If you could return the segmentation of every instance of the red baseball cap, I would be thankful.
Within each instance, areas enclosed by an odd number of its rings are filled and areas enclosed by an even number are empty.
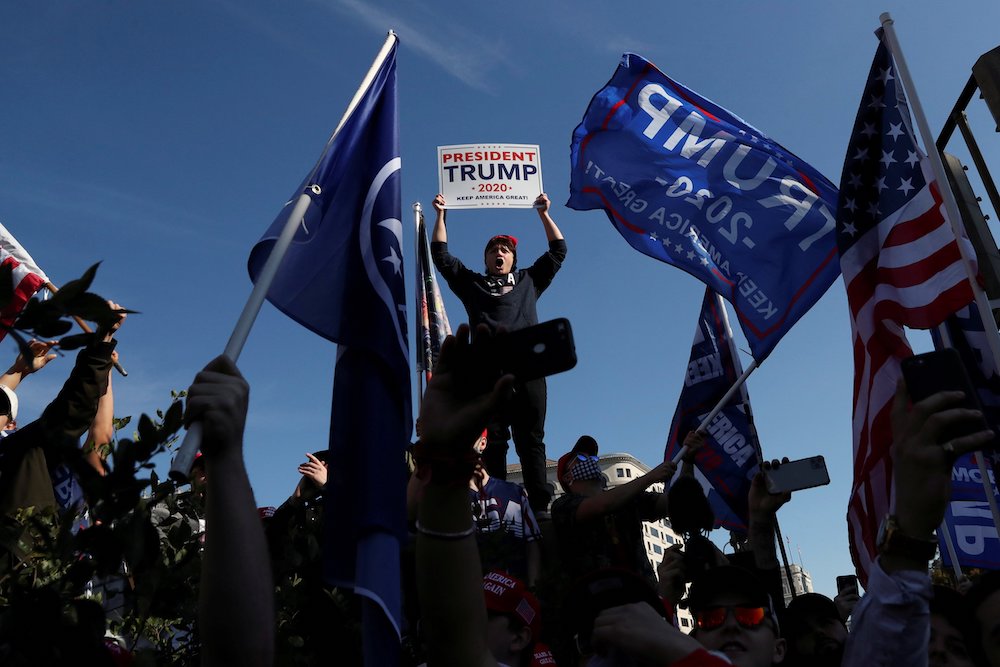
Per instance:
[[[538,637],[540,622],[540,606],[538,601],[523,582],[513,576],[499,571],[493,570],[483,577],[483,587],[486,606],[487,610],[496,613],[513,615],[518,618],[527,626],[531,628],[534,637]]]

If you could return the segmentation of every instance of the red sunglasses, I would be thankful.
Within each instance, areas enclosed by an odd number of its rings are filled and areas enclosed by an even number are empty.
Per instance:
[[[694,613],[698,629],[705,630],[715,629],[723,625],[729,612],[732,611],[734,617],[739,625],[748,629],[759,627],[767,617],[767,612],[764,607],[722,606],[704,609]]]

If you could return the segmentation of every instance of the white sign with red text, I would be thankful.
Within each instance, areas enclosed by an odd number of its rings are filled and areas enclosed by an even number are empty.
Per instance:
[[[444,197],[449,209],[506,207],[511,208],[531,208],[537,196],[543,192],[538,145],[506,144],[443,145],[438,147],[439,190]]]

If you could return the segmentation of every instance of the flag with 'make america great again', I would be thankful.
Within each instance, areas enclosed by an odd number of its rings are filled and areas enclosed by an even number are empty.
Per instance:
[[[796,321],[824,294],[839,274],[834,231],[837,190],[821,173],[742,119],[665,75],[641,56],[626,53],[610,81],[593,97],[581,123],[574,131],[571,150],[571,194],[567,206],[578,210],[603,209],[616,229],[632,247],[646,255],[685,270],[732,303],[756,361],[761,362]]]

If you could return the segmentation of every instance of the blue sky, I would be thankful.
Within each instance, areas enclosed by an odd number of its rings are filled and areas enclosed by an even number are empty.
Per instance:
[[[541,318],[569,317],[576,331],[579,366],[549,381],[548,450],[555,459],[584,432],[595,436],[605,452],[628,451],[650,464],[659,460],[688,357],[703,287],[689,276],[629,249],[602,213],[567,210],[570,135],[592,96],[609,79],[623,51],[640,53],[673,78],[737,113],[837,182],[857,107],[875,49],[879,12],[890,11],[932,129],[938,131],[979,55],[999,44],[1000,6],[993,2],[934,3],[674,2],[361,2],[357,0],[117,2],[53,2],[0,4],[0,90],[4,92],[0,131],[0,219],[58,284],[76,277],[94,261],[103,260],[95,290],[138,311],[122,329],[120,350],[129,378],[115,378],[117,413],[138,415],[167,405],[170,390],[185,388],[201,365],[222,350],[251,287],[245,269],[247,253],[315,160],[390,28],[398,33],[404,214],[419,200],[428,210],[437,186],[436,145],[489,142],[540,144],[545,186],[570,249],[564,268],[540,302]],[[850,484],[852,367],[847,301],[839,280],[780,344],[748,384],[766,457],[825,455],[833,482],[827,487],[802,492],[778,515],[796,561],[799,552],[819,591],[833,592],[835,576],[851,571],[845,517]],[[278,504],[292,491],[304,452],[326,447],[334,348],[266,305],[239,362],[253,388],[245,451],[259,504]],[[455,211],[448,225],[453,253],[475,266],[486,238],[500,232],[518,236],[521,262],[544,251],[544,234],[533,211]],[[70,368],[66,358],[22,386],[23,419],[36,415]],[[997,164],[995,125],[982,104],[975,100],[969,115],[988,159]],[[448,292],[445,301],[453,323],[461,321],[464,310]],[[412,226],[405,224],[404,249],[412,248]],[[959,141],[951,146],[968,163]]]

